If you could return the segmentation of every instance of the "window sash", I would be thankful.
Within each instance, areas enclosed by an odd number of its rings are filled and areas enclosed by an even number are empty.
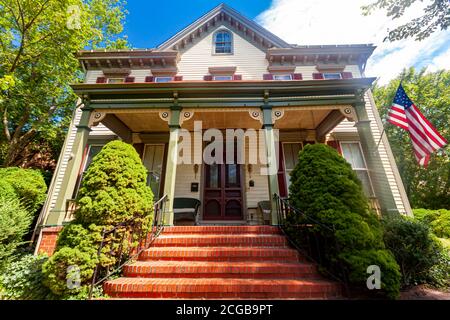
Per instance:
[[[172,81],[172,77],[155,77],[155,81],[154,82],[160,83],[164,83]]]
[[[213,76],[213,80],[216,81],[224,81],[233,80],[233,76],[229,75],[225,75],[221,76]]]
[[[329,72],[331,73],[323,73],[323,78],[326,79],[340,79],[342,78],[341,73],[333,73]]]
[[[123,78],[109,78],[107,79],[108,83],[112,84],[119,83],[124,83],[125,79]]]
[[[215,35],[214,40],[215,49],[215,53],[231,53],[232,51],[232,39],[231,34],[227,31],[220,31]]]
[[[284,74],[282,75],[273,75],[273,80],[280,80],[284,81],[288,80],[292,80],[292,75],[290,74]]]

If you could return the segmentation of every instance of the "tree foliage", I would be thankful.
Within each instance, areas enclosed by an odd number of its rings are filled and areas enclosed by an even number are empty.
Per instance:
[[[415,40],[423,40],[439,29],[442,30],[446,30],[450,24],[450,2],[447,0],[427,0],[428,5],[423,10],[423,15],[395,28],[394,30],[390,30],[385,40],[394,41],[404,39],[411,37],[415,37]],[[402,17],[409,7],[419,0],[377,0],[376,2],[362,7],[363,11],[363,14],[367,15],[371,13],[376,9],[381,9],[386,10],[387,16],[396,19]]]
[[[419,166],[414,156],[409,136],[406,131],[390,124],[385,124],[386,132],[391,147],[403,182],[412,207],[432,209],[450,209],[450,150],[448,146],[432,154],[428,167],[424,168]],[[449,127],[450,119],[450,71],[439,71],[432,73],[425,73],[425,69],[417,72],[413,67],[402,72],[397,78],[392,80],[385,86],[374,85],[373,94],[382,119],[385,119],[391,105],[400,80],[408,95],[415,104],[443,136],[446,140],[450,142],[450,131]]]
[[[77,52],[82,49],[103,47],[110,48],[126,46],[126,41],[117,36],[123,31],[122,23],[125,16],[124,0],[0,0],[0,112],[2,119],[0,126],[0,161],[5,166],[39,167],[51,170],[53,168],[75,105],[76,98],[68,84],[80,81],[82,74],[76,56]]]
[[[291,175],[291,184],[289,190],[289,195],[293,205],[299,209],[309,219],[316,222],[313,232],[324,239],[329,239],[324,243],[335,243],[337,248],[326,246],[320,248],[321,255],[325,256],[330,261],[341,261],[348,270],[350,281],[361,286],[365,285],[367,277],[367,268],[371,265],[378,265],[382,273],[381,277],[382,287],[390,298],[394,298],[398,295],[400,278],[399,269],[391,252],[385,249],[381,224],[376,215],[369,208],[368,201],[364,194],[361,183],[348,162],[333,149],[323,144],[308,145],[299,153],[298,162]],[[306,218],[300,214],[289,218],[291,226],[309,222],[302,221]]]

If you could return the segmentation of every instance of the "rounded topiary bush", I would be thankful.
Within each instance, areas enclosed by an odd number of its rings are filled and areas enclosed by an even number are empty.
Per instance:
[[[10,183],[4,180],[0,180],[0,197],[7,198],[13,198],[17,197],[17,194],[16,194],[14,189]]]
[[[382,287],[389,297],[395,298],[399,294],[400,277],[399,268],[391,252],[385,248],[381,223],[375,213],[370,210],[367,199],[364,194],[361,182],[346,160],[333,149],[323,144],[308,145],[299,153],[298,162],[291,175],[291,182],[289,193],[291,203],[302,212],[312,221],[318,222],[310,232],[320,237],[323,243],[334,244],[335,246],[321,246],[320,253],[328,262],[329,269],[342,264],[347,271],[348,280],[360,286],[365,286],[368,275],[366,271],[370,265],[378,265],[382,273],[381,277]],[[305,217],[301,215],[293,215],[288,218],[288,225],[294,226],[305,222]],[[291,232],[300,232],[299,229],[290,228]]]

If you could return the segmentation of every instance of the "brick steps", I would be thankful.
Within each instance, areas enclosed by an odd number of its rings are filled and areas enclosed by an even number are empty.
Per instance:
[[[340,296],[340,288],[337,284],[325,281],[313,280],[287,279],[272,279],[268,280],[254,279],[237,279],[221,278],[203,279],[181,278],[172,279],[162,278],[120,278],[106,282],[104,288],[110,297],[147,298],[300,298],[304,299],[313,298],[332,298]]]
[[[235,234],[268,234],[266,235],[274,234],[278,235],[282,233],[281,232],[278,227],[268,226],[178,226],[174,227],[164,227],[164,235],[189,234],[224,234],[228,235]]]
[[[152,247],[142,252],[137,261],[124,266],[124,277],[108,281],[104,285],[104,290],[111,298],[171,299],[314,299],[337,298],[341,296],[341,288],[339,284],[325,280],[319,275],[316,265],[309,262],[295,250],[289,247],[287,239],[282,235],[277,227],[265,226],[181,226],[177,227],[166,227],[161,235],[153,242]]]
[[[138,261],[124,267],[124,277],[131,277],[178,278],[263,278],[267,279],[290,278],[302,278],[315,279],[319,278],[316,266],[310,263],[288,263],[266,262],[221,262],[207,261],[203,262],[195,261]]]
[[[223,234],[209,234],[201,235],[182,234],[178,235],[163,235],[154,240],[153,247],[194,246],[198,247],[203,246],[221,246],[246,247],[258,247],[262,246],[269,247],[287,247],[288,243],[285,237],[281,235],[251,234],[221,235]]]
[[[140,257],[140,260],[159,260],[192,261],[267,261],[290,262],[295,262],[304,260],[304,258],[300,256],[296,250],[289,248],[254,247],[250,248],[242,247],[151,247],[153,248],[143,251]]]

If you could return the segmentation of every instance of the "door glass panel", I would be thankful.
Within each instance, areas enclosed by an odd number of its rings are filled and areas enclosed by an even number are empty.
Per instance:
[[[220,165],[216,164],[214,164],[207,166],[207,167],[209,171],[209,174],[207,175],[208,179],[207,183],[208,187],[213,188],[219,188],[220,186]]]
[[[236,164],[231,164],[226,166],[227,170],[226,175],[227,173],[227,187],[235,187],[239,186],[238,177],[238,172],[237,170],[238,168]]]
[[[302,144],[300,143],[284,143],[283,146],[283,152],[285,163],[285,169],[286,187],[287,191],[289,191],[290,181],[290,175],[293,170],[297,164],[298,162],[298,155],[300,151],[302,148]]]
[[[159,198],[160,194],[161,181],[162,175],[163,160],[164,154],[164,145],[146,145],[144,153],[143,162],[147,170],[147,185],[151,188],[155,198]]]

